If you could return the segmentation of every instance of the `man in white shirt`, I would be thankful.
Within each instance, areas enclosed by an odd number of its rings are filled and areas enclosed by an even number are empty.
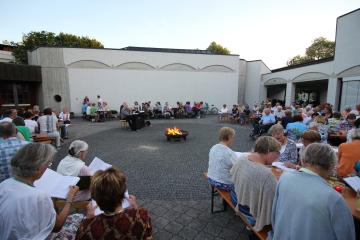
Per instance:
[[[103,102],[103,101],[101,97],[99,96],[101,95],[97,95],[98,101],[99,102],[100,102],[102,106]]]

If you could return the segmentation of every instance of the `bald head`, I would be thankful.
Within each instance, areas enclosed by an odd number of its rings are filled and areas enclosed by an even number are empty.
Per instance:
[[[3,122],[1,123],[0,124],[0,138],[1,136],[4,140],[11,137],[16,137],[17,131],[17,129],[14,123],[10,122]]]

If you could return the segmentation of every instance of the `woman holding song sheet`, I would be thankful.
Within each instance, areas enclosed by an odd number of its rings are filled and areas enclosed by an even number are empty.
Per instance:
[[[11,160],[11,170],[14,176],[0,183],[0,239],[52,239],[56,236],[51,232],[60,232],[56,234],[63,238],[67,237],[69,239],[75,235],[79,222],[85,217],[81,214],[75,214],[68,216],[74,198],[79,188],[75,186],[69,186],[70,190],[64,207],[58,216],[55,211],[51,197],[48,193],[34,186],[34,182],[42,177],[47,168],[51,166],[55,152],[54,148],[51,145],[39,143],[31,143],[21,147]],[[95,208],[90,203],[87,208],[87,217],[93,217]]]
[[[86,166],[83,160],[84,160],[88,151],[88,144],[85,142],[80,140],[76,140],[71,143],[68,151],[69,155],[62,159],[59,164],[57,168],[57,172],[64,176],[77,176],[81,177],[85,176],[89,177],[93,175],[93,174],[89,167]],[[88,181],[88,186],[86,186],[86,189],[82,189],[75,195],[74,201],[83,201],[88,200],[91,198],[89,189],[90,181]]]
[[[152,224],[149,212],[144,208],[138,208],[135,197],[130,195],[127,199],[125,195],[127,188],[125,175],[115,167],[111,167],[105,170],[99,170],[93,175],[91,186],[91,195],[103,213],[93,217],[84,219],[80,224],[79,228],[76,235],[76,240],[89,239],[152,239]],[[129,201],[130,207],[125,209],[121,206],[125,198]]]

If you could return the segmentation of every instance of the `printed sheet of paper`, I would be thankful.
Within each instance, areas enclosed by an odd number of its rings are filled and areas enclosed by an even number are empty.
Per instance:
[[[89,167],[93,174],[94,173],[99,170],[105,170],[110,167],[113,165],[111,165],[106,163],[97,157],[95,157],[89,166]]]
[[[277,168],[284,170],[282,171],[293,172],[297,172],[297,170],[295,169],[290,168],[283,166],[285,165],[281,162],[273,162],[272,165],[273,166]]]
[[[124,209],[130,207],[130,202],[125,198],[124,198],[122,204],[122,208]],[[102,211],[99,207],[95,209],[94,215],[98,215],[104,212]],[[92,206],[98,205],[97,204],[95,200],[92,200]],[[125,197],[129,197],[128,191],[127,189],[124,195],[125,195]]]
[[[79,177],[67,176],[63,176],[60,174],[48,168],[44,173],[41,178],[35,181],[34,183],[35,187],[43,190],[47,192],[51,197],[55,197],[65,199],[67,196],[69,192],[69,185],[76,185],[76,184],[80,179]]]
[[[352,188],[353,188],[355,192],[359,189],[360,189],[360,178],[357,176],[352,177],[344,178],[344,182],[345,180],[347,184],[348,183],[351,187]]]

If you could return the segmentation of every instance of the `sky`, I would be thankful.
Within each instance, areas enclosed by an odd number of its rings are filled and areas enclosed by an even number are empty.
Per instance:
[[[22,35],[32,31],[49,31],[57,34],[61,32],[93,38],[101,42],[105,48],[123,48],[128,46],[183,49],[206,49],[213,40],[230,50],[232,54],[237,54],[240,58],[248,61],[261,60],[271,69],[284,67],[289,59],[297,55],[304,55],[305,49],[311,45],[314,39],[322,36],[335,42],[336,26],[336,20],[339,16],[360,8],[360,2],[356,0],[285,0],[274,0],[270,1],[260,0],[243,1],[237,0],[222,1],[204,0],[161,1],[157,0],[148,1],[142,0],[134,1],[106,0],[101,1],[87,0],[65,0],[59,1],[37,0],[11,0],[11,4],[4,8],[0,14],[2,25],[0,29],[0,41],[5,40],[18,42],[22,40]]]

